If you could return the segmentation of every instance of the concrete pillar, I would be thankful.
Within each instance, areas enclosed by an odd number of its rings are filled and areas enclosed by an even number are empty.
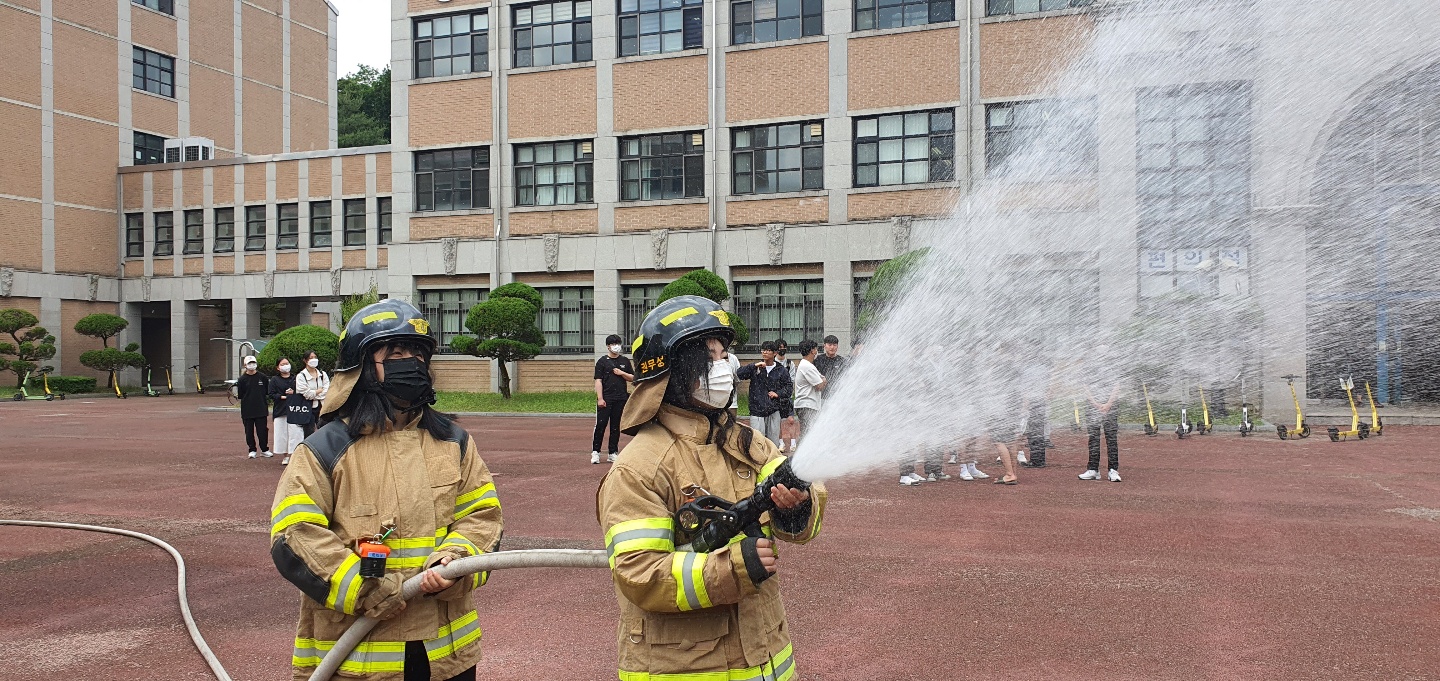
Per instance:
[[[619,272],[614,269],[597,268],[594,272],[594,314],[593,318],[594,336],[594,343],[597,353],[604,352],[604,340],[607,335],[621,333],[621,311]]]
[[[840,348],[849,348],[853,323],[853,303],[852,266],[850,260],[824,261],[823,277],[824,327],[826,336],[832,334],[840,338]],[[817,343],[823,339],[816,338]]]
[[[231,337],[238,340],[254,340],[260,336],[260,301],[246,298],[236,298],[231,301]],[[233,344],[227,351],[231,354],[227,360],[228,375],[237,376],[244,369],[240,365],[239,347]]]
[[[142,324],[141,303],[130,302],[119,304],[119,314],[128,322],[127,326],[116,339],[116,347],[123,349],[131,343],[141,343],[141,330]],[[121,385],[136,385],[140,376],[139,370],[120,371],[119,378]]]
[[[1265,419],[1273,423],[1289,423],[1293,429],[1295,415],[1287,381],[1280,376],[1292,374],[1302,376],[1294,382],[1296,392],[1304,405],[1306,364],[1305,307],[1306,303],[1305,242],[1306,228],[1318,209],[1312,205],[1258,209],[1251,233],[1251,249],[1248,267],[1254,273],[1252,293],[1263,312],[1261,350],[1261,410]]]
[[[52,359],[45,362],[54,366],[57,376],[62,365],[62,355],[65,349],[59,340],[63,335],[61,308],[61,299],[56,297],[42,297],[40,306],[39,323],[44,328],[52,335],[56,337],[56,354]]]
[[[173,300],[171,304],[171,362],[172,384],[177,392],[192,392],[193,381],[186,380],[189,375],[189,367],[200,363],[199,311],[199,301]]]

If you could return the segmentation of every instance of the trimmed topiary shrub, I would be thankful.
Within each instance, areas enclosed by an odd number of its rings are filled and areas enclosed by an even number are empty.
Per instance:
[[[698,269],[681,276],[663,288],[657,300],[657,304],[681,295],[693,295],[709,299],[717,303],[722,303],[731,296],[723,279],[709,270]],[[731,313],[728,317],[735,332],[734,346],[739,347],[748,344],[750,335],[745,324],[739,315]]]
[[[12,308],[0,311],[0,334],[8,335],[11,341],[0,341],[0,371],[9,370],[16,375],[16,387],[19,388],[31,370],[47,371],[54,368],[42,363],[56,355],[55,337],[39,325],[39,318],[24,309]]]
[[[684,275],[679,279],[692,281],[699,285],[705,292],[703,296],[718,303],[723,303],[731,297],[726,281],[718,275],[706,269],[696,269]]]
[[[930,253],[929,248],[922,248],[907,253],[882,263],[875,271],[863,298],[863,306],[857,321],[857,329],[862,336],[876,325],[892,302],[905,293],[912,276]]]
[[[499,287],[490,293],[486,300],[472,307],[467,315],[466,326],[475,336],[456,336],[450,346],[461,353],[498,360],[500,394],[506,399],[511,398],[508,362],[531,359],[542,352],[545,344],[544,337],[537,324],[537,317],[543,302],[541,294],[529,285],[517,282]]]
[[[312,325],[303,325],[290,328],[280,332],[258,353],[257,360],[260,370],[268,374],[273,374],[278,361],[282,356],[289,358],[292,364],[292,373],[297,372],[304,366],[303,357],[308,350],[315,350],[320,361],[320,369],[331,373],[338,358],[339,340],[337,335],[328,329]]]
[[[527,284],[519,282],[516,282],[500,286],[490,293],[488,299],[514,298],[522,300],[530,304],[538,311],[543,308],[543,296],[539,291]]]

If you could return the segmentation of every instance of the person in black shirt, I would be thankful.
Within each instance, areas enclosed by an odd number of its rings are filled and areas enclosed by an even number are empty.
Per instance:
[[[267,399],[268,378],[257,371],[258,367],[256,357],[252,355],[243,358],[244,371],[236,381],[236,389],[240,404],[240,410],[248,448],[248,458],[254,459],[261,450],[266,458],[273,457],[269,444]]]
[[[847,361],[845,357],[838,354],[839,338],[833,335],[827,335],[823,340],[824,352],[817,357],[813,363],[826,380],[828,394],[833,394],[833,387],[846,367]]]
[[[609,431],[608,461],[613,463],[618,456],[621,418],[628,396],[628,383],[634,380],[634,371],[630,359],[622,355],[622,339],[617,335],[611,334],[606,339],[607,355],[597,360],[595,371],[595,391],[597,399],[597,416],[592,445],[591,464],[599,464],[601,443],[608,424]]]
[[[283,455],[282,465],[287,465],[295,448],[304,439],[303,428],[298,424],[288,423],[289,406],[292,400],[303,401],[303,396],[296,394],[296,377],[291,373],[292,365],[288,358],[281,357],[277,364],[278,375],[270,377],[269,394],[274,406],[272,423],[274,439],[274,449]]]

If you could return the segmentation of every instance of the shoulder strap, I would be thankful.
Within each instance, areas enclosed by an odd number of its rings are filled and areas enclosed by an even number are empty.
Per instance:
[[[333,474],[333,470],[341,458],[354,442],[348,432],[347,426],[343,421],[336,419],[318,429],[301,443],[312,451],[328,475]]]
[[[450,431],[442,440],[455,443],[458,446],[460,454],[460,460],[463,462],[469,437],[468,432],[452,419],[450,422]]]

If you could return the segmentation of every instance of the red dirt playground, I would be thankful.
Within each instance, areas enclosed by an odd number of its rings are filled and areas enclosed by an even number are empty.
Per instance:
[[[1440,472],[1440,429],[1391,426],[1383,437],[1332,444],[1323,435],[1282,443],[1270,430],[1245,440],[1232,431],[1180,440],[1121,432],[1122,483],[1077,481],[1086,457],[1082,437],[1057,430],[1048,469],[1022,470],[1016,487],[955,480],[902,488],[889,463],[870,474],[829,482],[832,498],[821,536],[809,546],[783,548],[780,573],[801,680],[998,679],[1440,679]],[[235,680],[287,679],[300,593],[276,573],[268,554],[269,507],[281,467],[278,458],[247,460],[238,414],[197,412],[224,399],[210,396],[0,403],[0,517],[116,526],[156,535],[178,547],[189,565],[190,603],[202,632]],[[173,563],[160,549],[134,539],[66,530],[0,527],[0,679],[212,679],[186,635],[177,605]],[[475,596],[484,632],[480,677],[492,681],[614,679],[617,605],[608,573],[601,569],[498,572]],[[608,466],[588,464],[590,420],[567,418],[463,418],[495,475],[506,518],[505,548],[602,548],[593,495]],[[998,476],[992,457],[982,457],[981,469]]]

